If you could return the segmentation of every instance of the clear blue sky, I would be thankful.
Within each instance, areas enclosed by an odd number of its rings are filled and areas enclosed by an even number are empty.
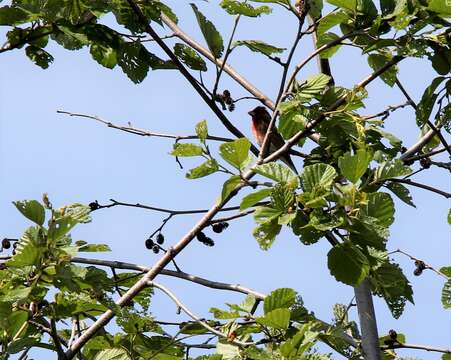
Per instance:
[[[136,202],[174,209],[209,208],[214,202],[226,177],[221,173],[197,180],[187,180],[169,152],[172,147],[171,140],[144,138],[109,129],[93,121],[55,114],[57,109],[94,115],[115,123],[169,133],[192,134],[194,125],[203,118],[207,120],[211,134],[229,136],[216,117],[176,71],[153,71],[141,85],[135,85],[117,68],[109,70],[98,65],[86,49],[72,53],[51,43],[47,49],[56,59],[49,69],[42,70],[27,59],[22,49],[0,54],[0,212],[3,218],[0,237],[18,237],[29,224],[10,202],[23,199],[39,199],[45,191],[56,206],[77,202],[88,203],[94,200],[105,203],[111,198],[126,202]],[[236,221],[222,234],[211,234],[217,245],[210,249],[194,240],[176,260],[184,271],[214,280],[241,284],[264,293],[279,287],[293,287],[304,299],[307,307],[323,320],[331,321],[332,307],[336,302],[348,303],[354,294],[352,288],[336,282],[328,272],[326,255],[330,245],[325,240],[311,246],[304,246],[288,231],[283,231],[270,251],[261,251],[251,233],[254,226],[252,217]],[[396,221],[392,227],[388,249],[400,248],[437,267],[450,265],[450,233],[446,218],[450,203],[437,195],[416,189],[411,190],[417,209],[396,201]],[[415,306],[408,304],[400,320],[394,320],[382,299],[375,299],[380,335],[393,329],[406,334],[408,342],[446,347],[451,345],[450,330],[451,312],[443,309],[439,298],[443,280],[428,270],[420,277],[412,276],[413,264],[405,258],[397,256],[414,289]],[[72,238],[110,245],[112,252],[98,257],[151,265],[160,257],[144,248],[144,240],[160,223],[164,215],[143,210],[117,207],[93,213],[93,222],[76,228]],[[261,39],[280,47],[290,47],[296,24],[278,9],[273,14],[258,20],[244,18],[238,29],[236,39]],[[281,70],[261,56],[239,48],[230,58],[231,64],[268,95],[275,97]],[[168,286],[199,315],[207,317],[208,308],[241,301],[242,296],[213,290],[160,276],[158,281]],[[356,49],[343,49],[331,61],[337,84],[350,87],[371,72],[366,60]],[[405,61],[400,66],[400,78],[416,101],[435,75],[427,60]],[[378,80],[369,86],[369,97],[365,114],[371,114],[404,101],[401,93]],[[414,113],[409,109],[396,111],[387,121],[387,129],[403,139],[407,147],[417,139]],[[212,2],[197,1],[199,6],[215,23],[226,39],[232,28],[232,18]],[[185,319],[168,298],[156,295],[151,312],[160,320],[175,321]],[[180,26],[198,40],[202,40],[189,5],[182,1],[169,1],[181,20]],[[167,244],[174,244],[200,216],[175,217],[164,230]],[[257,104],[241,101],[229,119],[246,134],[250,135],[247,111]],[[425,172],[416,179],[450,191],[449,173],[442,169]],[[302,60],[312,49],[311,39],[305,38],[295,56],[295,62]],[[220,88],[229,88],[235,97],[248,94],[225,76]],[[439,359],[439,354],[401,350],[400,355],[411,355],[426,359]],[[300,75],[301,79],[316,72],[316,64],[314,60]],[[198,164],[198,160],[182,160],[186,170]],[[160,54],[153,44],[148,48]],[[111,18],[104,18],[104,23],[111,23]],[[210,84],[213,78],[205,77]]]

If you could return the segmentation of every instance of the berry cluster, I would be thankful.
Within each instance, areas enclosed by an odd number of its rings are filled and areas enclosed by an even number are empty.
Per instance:
[[[89,206],[92,212],[93,211],[94,211],[99,209],[100,207],[100,206],[97,200],[96,201],[89,203],[88,207]]]
[[[230,91],[226,89],[227,90],[224,90],[222,94],[220,94],[216,95],[216,97],[217,101],[221,103],[223,110],[229,109],[228,110],[231,112],[235,110],[235,103],[231,95]]]
[[[415,267],[416,267],[413,273],[416,276],[420,276],[427,267],[425,263],[424,262],[420,260],[416,260],[415,263]]]
[[[161,248],[161,246],[164,242],[164,236],[161,232],[159,233],[158,233],[155,241],[151,238],[146,239],[145,244],[146,248],[150,250],[150,249],[156,254],[158,254]]]
[[[213,240],[205,235],[205,233],[203,233],[202,231],[198,233],[197,236],[196,235],[198,241],[205,245],[210,247],[215,245],[213,244],[215,244]]]
[[[428,157],[420,159],[420,165],[425,169],[431,168],[430,167],[432,163],[431,159]]]

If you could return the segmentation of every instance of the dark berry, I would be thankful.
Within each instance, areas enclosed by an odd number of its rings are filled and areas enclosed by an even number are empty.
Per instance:
[[[199,232],[196,236],[198,240],[202,242],[204,240],[207,238],[205,234],[201,231],[202,232]]]
[[[92,212],[93,211],[94,211],[99,209],[100,207],[99,203],[97,201],[89,203],[88,207],[89,206]]]
[[[158,245],[154,245],[152,248],[152,251],[156,254],[158,254],[160,250],[159,246]]]
[[[157,236],[156,241],[158,244],[162,245],[164,242],[164,238],[163,234],[159,233]]]
[[[2,247],[5,249],[9,249],[11,246],[11,241],[10,243],[9,239],[4,238],[2,241]]]
[[[220,233],[227,228],[229,224],[226,222],[220,222],[218,223],[217,223],[212,226],[212,230],[216,233]]]
[[[207,237],[203,240],[205,241],[202,241],[203,244],[210,247],[214,246],[215,243],[214,242],[211,238]]]
[[[149,240],[148,238],[145,242],[145,245],[147,249],[152,249],[155,244],[154,244],[153,240],[149,238]]]
[[[423,270],[427,269],[426,268],[426,266],[424,262],[420,260],[416,260],[415,262],[415,266],[420,269]]]
[[[391,329],[390,331],[389,329],[389,333],[390,339],[396,341],[397,339],[397,332],[395,330]]]
[[[416,268],[413,273],[415,276],[420,276],[422,274],[423,270],[423,269],[420,268]]]
[[[405,165],[409,166],[413,164],[414,162],[414,160],[405,160],[404,163]]]
[[[402,146],[400,150],[400,151],[403,155],[406,151],[407,152],[408,149],[404,146]]]
[[[420,164],[423,168],[427,169],[430,168],[431,164],[431,159],[429,158],[423,158],[421,159],[420,160]]]

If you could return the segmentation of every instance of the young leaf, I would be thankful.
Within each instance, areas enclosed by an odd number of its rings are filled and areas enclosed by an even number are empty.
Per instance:
[[[229,196],[236,188],[242,181],[241,177],[238,175],[232,175],[223,185],[220,200],[221,202]]]
[[[407,175],[413,171],[409,167],[405,166],[401,160],[395,159],[397,160],[383,162],[374,172],[374,182],[380,182],[387,179],[394,178]]]
[[[344,242],[334,246],[328,253],[328,267],[332,275],[339,281],[352,286],[356,286],[362,282],[369,274],[370,266],[368,259],[360,249],[354,245],[348,242]]]
[[[255,8],[249,4],[245,2],[241,2],[236,0],[221,0],[220,6],[224,9],[231,15],[242,15],[250,17],[257,17],[263,14],[269,14],[273,11],[269,6],[262,6]]]
[[[208,129],[206,120],[202,120],[197,124],[195,128],[196,134],[199,138],[202,143],[205,143],[206,139],[208,135]]]
[[[26,200],[22,201],[17,201],[13,203],[16,207],[25,217],[39,225],[43,225],[45,218],[45,210],[43,206],[39,202],[35,200]]]
[[[254,229],[253,234],[259,245],[262,250],[268,250],[273,243],[276,237],[279,233],[282,227],[277,221],[273,221],[260,225]]]
[[[284,165],[275,162],[271,162],[265,164],[259,165],[255,168],[255,172],[261,175],[271,179],[277,182],[285,183],[291,186],[296,187],[298,182],[297,177],[291,169]]]
[[[246,138],[241,138],[231,142],[227,142],[220,145],[220,156],[230,164],[238,169],[242,170],[248,165],[249,161],[249,152],[251,144]]]
[[[201,156],[203,153],[203,149],[199,145],[188,143],[175,143],[172,151],[170,154],[174,156],[183,157]]]
[[[212,160],[208,160],[199,166],[190,170],[185,176],[189,179],[195,179],[207,176],[216,172],[220,169],[215,159]]]
[[[268,327],[278,329],[285,330],[288,328],[290,317],[290,310],[285,308],[279,308],[265,314],[265,316],[256,318],[257,323],[261,324]]]
[[[290,288],[280,288],[273,291],[265,298],[264,303],[264,313],[266,314],[276,309],[283,308],[289,308],[296,303],[297,292]]]
[[[215,27],[212,22],[206,19],[204,15],[200,12],[195,4],[190,4],[195,14],[198,24],[210,50],[215,58],[220,58],[224,49],[223,40],[220,34]]]
[[[256,222],[256,223],[263,224],[269,223],[280,216],[283,212],[281,210],[277,209],[267,206],[260,206],[258,207],[257,207],[254,213],[254,218]]]
[[[343,156],[338,159],[338,165],[340,169],[342,174],[349,180],[355,184],[366,171],[371,160],[371,154],[367,152],[363,149],[358,149],[354,155],[347,153]]]
[[[270,195],[272,191],[272,189],[262,189],[247,195],[241,200],[240,206],[240,210],[242,211],[256,204],[257,203]]]
[[[262,41],[256,40],[239,40],[241,41],[236,41],[233,46],[235,47],[240,46],[245,46],[249,49],[254,52],[258,52],[268,56],[270,56],[274,54],[282,53],[287,48],[280,48],[266,43]]]
[[[183,63],[193,70],[203,71],[207,71],[207,66],[204,60],[199,56],[197,52],[190,47],[184,44],[180,43],[176,43],[174,46],[174,54],[181,59]]]
[[[337,11],[339,12],[331,12],[320,19],[317,29],[317,33],[319,37],[320,36],[335,26],[345,22],[349,17],[349,15],[342,11]]]
[[[393,201],[390,195],[386,193],[379,192],[368,194],[367,202],[361,209],[361,216],[367,216],[375,218],[380,226],[387,228],[394,222],[394,214],[395,210]]]
[[[301,176],[301,182],[304,192],[311,192],[317,187],[329,188],[332,184],[337,174],[335,170],[332,166],[322,163],[317,163],[317,164],[306,166]]]
[[[317,96],[321,94],[326,87],[330,81],[330,76],[323,74],[320,74],[309,77],[304,83],[300,84],[296,98],[300,98],[304,101],[308,101]]]

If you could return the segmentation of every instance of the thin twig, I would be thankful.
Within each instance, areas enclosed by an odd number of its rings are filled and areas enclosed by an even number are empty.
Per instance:
[[[382,345],[381,350],[398,349],[406,348],[407,349],[413,349],[424,350],[430,352],[437,352],[447,354],[451,354],[451,349],[439,348],[424,345],[410,344],[394,343],[396,344],[383,346]]]
[[[221,332],[215,329],[205,322],[199,317],[197,316],[178,299],[169,289],[162,285],[149,280],[148,286],[156,287],[165,293],[169,297],[173,300],[176,305],[181,309],[196,322],[203,327],[214,334],[222,338],[226,339],[231,343],[240,346],[247,346],[254,345],[254,342],[244,342],[237,340],[233,340],[229,339],[228,335]]]
[[[451,198],[451,193],[446,192],[428,185],[427,185],[413,181],[409,179],[402,179],[390,178],[392,179],[387,179],[387,181],[395,182],[413,186],[427,190],[433,192],[442,196],[446,198]]]

